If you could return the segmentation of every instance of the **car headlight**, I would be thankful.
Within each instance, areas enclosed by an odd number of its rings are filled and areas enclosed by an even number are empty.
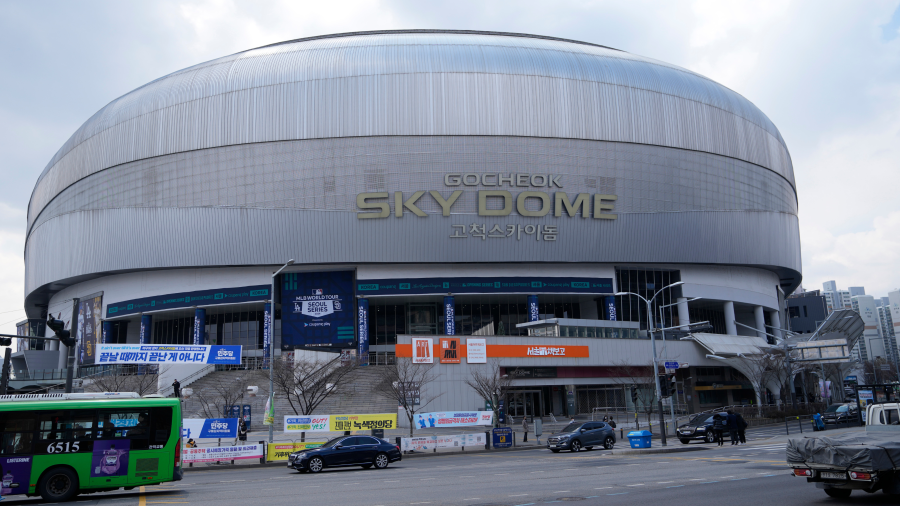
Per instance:
[[[704,427],[699,427],[695,430],[698,432],[703,432],[707,429]]]
[[[570,436],[566,435],[562,436],[560,436],[558,437],[558,441],[564,441],[568,439],[569,439]]]

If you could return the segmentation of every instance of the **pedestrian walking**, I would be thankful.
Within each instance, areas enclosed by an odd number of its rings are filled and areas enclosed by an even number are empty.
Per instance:
[[[529,429],[529,425],[528,423],[527,416],[523,416],[522,426],[524,434],[523,438],[523,442],[527,442],[527,437]]]
[[[176,398],[181,398],[181,384],[179,383],[177,379],[175,379],[172,384]]]
[[[239,418],[238,429],[238,439],[242,442],[246,442],[247,438],[247,433],[248,431],[247,426],[243,418]]]
[[[616,427],[616,422],[615,422],[613,417],[610,417],[608,422],[611,428],[612,427],[614,430]]]
[[[749,426],[748,422],[744,419],[740,413],[736,415],[737,419],[737,423],[739,440],[739,445],[746,445],[746,437],[745,432],[748,426]]]
[[[720,413],[716,413],[713,417],[713,429],[716,441],[720,447],[723,446],[723,433],[726,427],[727,423],[725,416]]]
[[[728,431],[731,436],[731,446],[734,446],[738,444],[737,427],[737,416],[735,416],[734,411],[729,409],[725,417]]]

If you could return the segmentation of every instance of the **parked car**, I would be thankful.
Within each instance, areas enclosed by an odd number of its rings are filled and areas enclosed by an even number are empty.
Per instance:
[[[693,440],[702,440],[708,443],[715,443],[715,436],[713,430],[713,417],[716,413],[699,414],[686,423],[678,427],[677,432],[678,439],[684,444],[688,444]]]
[[[616,442],[615,432],[611,426],[604,422],[572,422],[559,432],[552,435],[548,438],[548,447],[552,452],[557,453],[562,450],[577,452],[583,448],[589,450],[596,446],[602,446],[606,449],[612,449]]]
[[[378,469],[386,468],[390,463],[402,460],[402,455],[398,447],[378,438],[370,436],[343,436],[331,440],[318,448],[304,450],[293,453],[289,456],[288,467],[299,471],[317,473],[328,467],[359,466],[366,469],[374,466]]]
[[[855,421],[858,416],[857,408],[855,403],[846,403],[842,404],[831,404],[822,415],[822,418],[825,424],[837,424],[851,422]]]

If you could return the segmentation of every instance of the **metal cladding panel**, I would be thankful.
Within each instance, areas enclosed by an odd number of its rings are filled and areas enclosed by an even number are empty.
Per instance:
[[[59,193],[77,181],[108,168],[144,159],[217,147],[288,140],[378,136],[512,136],[601,140],[663,146],[719,154],[768,168],[794,186],[791,161],[783,140],[771,121],[746,99],[711,80],[672,65],[602,47],[559,40],[508,35],[437,32],[400,32],[350,35],[291,42],[246,51],[191,67],[158,79],[111,102],[82,125],[52,159],[36,185],[29,207],[29,226]]]
[[[77,277],[118,271],[186,267],[278,264],[286,258],[297,258],[299,263],[310,264],[386,262],[390,263],[521,262],[676,263],[777,266],[800,272],[798,223],[795,215],[773,212],[620,213],[618,220],[577,227],[568,217],[554,220],[560,229],[557,242],[537,241],[534,235],[483,240],[478,238],[451,239],[451,224],[492,223],[490,218],[464,215],[412,217],[402,219],[360,220],[351,212],[214,208],[123,208],[69,213],[49,220],[33,231],[26,246],[26,294],[47,284]],[[503,218],[503,224],[535,225],[536,219],[513,215]],[[78,254],[63,254],[58,245],[67,244],[66,250]]]

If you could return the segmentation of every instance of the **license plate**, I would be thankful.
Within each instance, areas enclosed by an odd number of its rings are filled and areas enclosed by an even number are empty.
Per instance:
[[[821,472],[821,478],[825,479],[840,480],[846,480],[846,473],[836,472]]]

